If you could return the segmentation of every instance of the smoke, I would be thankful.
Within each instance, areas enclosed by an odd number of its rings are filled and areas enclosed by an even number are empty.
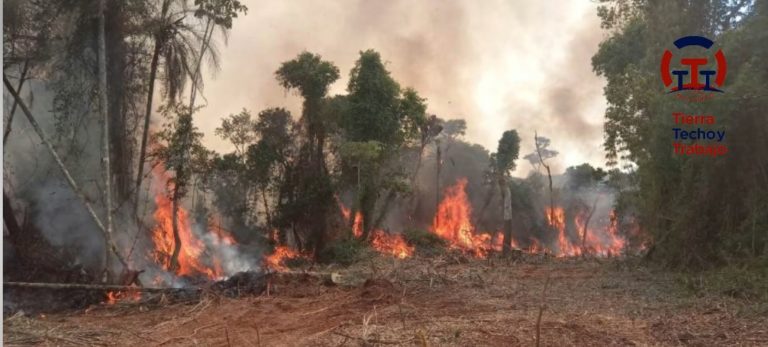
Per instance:
[[[16,213],[23,213],[52,245],[72,250],[75,262],[91,268],[102,266],[104,253],[103,237],[80,200],[66,182],[64,176],[20,109],[17,108],[9,140],[4,148],[4,188],[14,202],[23,201],[28,204],[14,204],[22,209]],[[41,82],[29,81],[21,93],[38,123],[48,135],[48,140],[54,142],[59,154],[72,175],[100,216],[105,212],[100,208],[102,195],[101,175],[99,146],[100,140],[99,121],[86,112],[70,122],[75,125],[66,132],[59,129],[57,120],[49,108],[52,103],[52,94]],[[9,111],[11,102],[4,104]],[[6,100],[13,99],[6,93]]]
[[[339,67],[342,77],[331,87],[331,94],[344,94],[350,71],[361,50],[374,49],[380,52],[393,76],[404,86],[413,87],[429,100],[429,112],[444,118],[465,118],[468,124],[467,140],[492,150],[504,130],[517,128],[523,140],[521,154],[533,151],[533,130],[553,139],[553,148],[563,154],[552,163],[555,170],[588,161],[594,165],[602,163],[604,155],[600,146],[604,101],[602,95],[603,80],[592,73],[590,59],[602,36],[595,10],[596,4],[579,0],[555,2],[465,1],[456,0],[415,2],[406,0],[386,1],[353,0],[337,2],[303,1],[272,2],[244,1],[250,9],[248,15],[236,19],[228,41],[228,47],[221,49],[223,66],[214,79],[206,82],[207,106],[195,120],[205,135],[206,144],[220,151],[230,151],[231,145],[213,135],[213,129],[220,125],[220,118],[245,108],[256,111],[272,106],[286,106],[296,115],[300,114],[301,101],[298,96],[285,92],[275,81],[274,72],[282,62],[292,59],[304,49],[319,54]],[[522,164],[515,174],[523,178],[531,167]]]

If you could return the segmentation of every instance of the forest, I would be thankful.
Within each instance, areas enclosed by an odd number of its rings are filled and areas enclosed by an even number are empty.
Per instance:
[[[566,148],[557,148],[555,134],[508,127],[489,149],[466,136],[473,120],[433,112],[428,99],[391,70],[390,58],[375,47],[358,47],[348,67],[309,50],[296,50],[288,60],[270,61],[272,84],[301,101],[299,114],[287,105],[269,105],[216,116],[218,126],[208,135],[199,126],[209,102],[207,85],[228,62],[221,58],[231,32],[262,5],[238,0],[7,0],[3,2],[3,130],[3,340],[10,345],[362,345],[768,345],[768,63],[768,0],[597,0],[595,6],[603,36],[590,61],[593,73],[604,80],[603,164],[563,165]],[[669,95],[658,77],[661,54],[678,38],[693,34],[711,38],[727,57],[726,91],[702,102],[684,102]],[[671,143],[679,131],[681,114],[703,119],[727,151],[715,156],[679,155]],[[226,143],[226,151],[203,140],[211,135]]]

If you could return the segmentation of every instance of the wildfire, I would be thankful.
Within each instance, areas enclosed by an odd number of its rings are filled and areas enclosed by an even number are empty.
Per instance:
[[[381,230],[376,230],[371,234],[372,247],[382,254],[388,254],[400,259],[404,259],[413,255],[414,251],[414,247],[407,244],[407,243],[403,238],[401,234],[389,234]]]
[[[285,265],[285,261],[288,260],[303,257],[300,253],[286,246],[281,245],[276,247],[273,253],[265,257],[264,260],[266,267],[274,271],[285,271],[289,269]]]
[[[390,234],[382,230],[376,229],[371,234],[371,244],[374,249],[380,253],[390,255],[400,259],[404,259],[413,255],[415,248],[407,244],[404,238],[399,234]],[[363,233],[363,215],[360,211],[356,211],[353,223],[353,236],[356,238],[361,238]],[[349,208],[345,207],[337,197],[338,203],[345,221],[349,222],[351,216],[351,212]]]
[[[102,304],[113,305],[120,301],[130,300],[135,302],[141,300],[141,293],[137,291],[110,291],[105,294],[107,295],[106,302],[102,302]]]
[[[362,236],[363,226],[363,214],[358,210],[355,214],[352,229],[354,238],[359,238]],[[343,205],[339,198],[336,197],[338,203],[345,221],[349,222],[351,215],[351,210]]]
[[[210,232],[207,238],[208,244],[191,229],[189,212],[180,206],[177,213],[177,226],[181,247],[179,251],[177,268],[172,269],[171,259],[176,243],[173,232],[173,214],[172,201],[162,190],[155,194],[156,209],[153,216],[156,223],[151,235],[154,246],[153,258],[165,269],[181,276],[204,276],[210,279],[220,279],[225,275],[221,265],[222,261],[213,248],[220,246],[229,246],[236,245],[236,242],[229,232],[221,228],[216,216],[208,227]],[[170,181],[160,164],[153,171],[156,180],[164,183]]]
[[[586,223],[587,218],[584,213],[576,215],[573,220],[576,227],[576,234],[580,241],[577,243],[573,243],[566,229],[565,214],[561,207],[556,207],[554,210],[546,209],[546,217],[549,225],[557,231],[557,257],[563,257],[578,256],[584,254],[590,254],[598,256],[611,256],[620,254],[627,244],[625,239],[618,234],[618,223],[615,211],[610,211],[609,222],[605,228],[590,228]]]
[[[470,253],[482,258],[486,257],[490,246],[491,236],[488,234],[475,234],[470,218],[471,216],[471,207],[468,201],[465,189],[467,182],[466,178],[461,178],[456,184],[445,189],[444,197],[438,206],[438,209],[433,221],[432,230],[435,234],[447,241],[448,241],[449,247]]]

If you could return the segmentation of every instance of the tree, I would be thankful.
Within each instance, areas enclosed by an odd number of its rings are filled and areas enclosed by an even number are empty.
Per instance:
[[[572,166],[567,168],[565,174],[567,178],[566,186],[569,190],[576,191],[580,189],[585,189],[592,188],[608,174],[601,168],[593,168],[589,163],[585,163],[578,166]]]
[[[167,100],[172,103],[177,101],[183,91],[187,80],[192,77],[191,65],[202,52],[198,52],[196,46],[202,38],[195,28],[185,21],[185,12],[183,8],[179,11],[174,10],[173,5],[180,0],[163,0],[159,11],[154,18],[149,19],[148,33],[154,43],[150,65],[147,87],[146,103],[135,187],[134,213],[138,210],[139,192],[143,179],[149,133],[150,122],[153,109],[153,103],[157,73],[160,68],[160,59],[163,59],[164,78],[162,79],[164,95]]]
[[[512,198],[510,188],[510,172],[516,167],[515,160],[518,160],[520,139],[516,130],[508,130],[503,133],[501,138],[498,143],[497,151],[491,155],[491,160],[492,170],[495,174],[501,191],[504,203],[503,207],[504,229],[504,243],[503,250],[506,255],[510,251],[512,236]]]
[[[348,87],[348,106],[340,124],[346,144],[346,168],[357,170],[357,202],[355,208],[362,212],[364,229],[362,237],[366,239],[370,232],[382,222],[391,203],[399,192],[403,192],[406,185],[403,181],[405,175],[401,166],[391,161],[406,142],[417,137],[417,126],[421,123],[425,123],[424,115],[426,108],[425,100],[414,90],[408,89],[403,93],[398,82],[392,78],[379,53],[373,50],[361,51],[360,56],[351,71]],[[382,191],[387,192],[380,209],[378,216],[374,216],[377,200]]]
[[[194,130],[192,115],[196,111],[195,102],[198,91],[202,87],[201,73],[202,61],[206,52],[210,50],[213,32],[217,27],[226,30],[231,29],[233,19],[237,17],[239,12],[247,13],[247,8],[236,0],[196,0],[195,3],[198,7],[194,15],[199,18],[205,18],[205,27],[201,44],[193,72],[189,103],[187,107],[176,105],[174,113],[178,116],[173,138],[180,141],[177,146],[179,156],[173,165],[175,175],[172,199],[172,223],[175,245],[171,260],[171,269],[175,270],[178,265],[178,256],[181,245],[178,228],[178,215],[180,200],[185,196],[187,191],[186,186],[190,179],[190,173],[188,169],[186,155],[193,149],[198,148],[194,142],[197,135]]]
[[[226,140],[230,141],[235,146],[235,153],[239,156],[244,157],[246,148],[255,141],[257,137],[256,132],[256,125],[255,121],[251,119],[251,115],[249,111],[245,109],[238,114],[232,114],[222,120],[221,126],[215,129],[215,134]]]
[[[275,191],[275,186],[281,182],[287,169],[289,160],[293,155],[293,130],[295,126],[290,112],[282,108],[270,108],[259,113],[255,128],[259,138],[258,142],[249,146],[246,155],[246,164],[248,176],[252,182],[260,188],[266,223],[267,227],[271,228],[273,224],[270,206],[267,196]]]
[[[307,230],[311,238],[315,254],[319,254],[324,245],[328,212],[333,203],[332,189],[326,166],[324,152],[327,120],[322,117],[323,99],[327,93],[329,86],[339,78],[339,69],[330,62],[322,60],[321,56],[304,51],[296,58],[283,64],[274,74],[281,86],[287,89],[296,89],[304,99],[300,125],[303,138],[298,159],[290,170],[288,178],[281,189],[286,193],[286,202],[280,201],[284,220],[289,220],[291,224]]]
[[[599,12],[604,27],[612,30],[591,60],[595,72],[606,79],[605,146],[609,168],[625,167],[619,175],[612,171],[610,184],[624,184],[617,199],[618,221],[636,219],[652,241],[647,257],[662,264],[680,268],[705,268],[726,264],[757,264],[768,251],[768,235],[756,231],[768,228],[768,179],[763,168],[768,167],[768,143],[765,135],[768,131],[764,111],[768,104],[765,92],[768,51],[763,43],[768,32],[768,4],[764,1],[713,1],[694,3],[682,1],[647,2],[602,1]],[[692,33],[710,38],[727,57],[728,65],[726,92],[702,103],[681,102],[665,93],[658,77],[658,56],[677,39]],[[676,154],[670,144],[669,127],[675,127],[672,112],[715,115],[718,129],[728,134],[721,144],[729,148],[725,156],[707,157]],[[680,13],[688,14],[681,21]]]
[[[206,152],[201,142],[202,134],[193,126],[192,117],[194,112],[185,105],[179,103],[162,107],[160,110],[164,117],[170,120],[158,134],[158,139],[162,141],[153,155],[155,156],[165,165],[166,169],[174,172],[174,177],[166,183],[171,197],[172,209],[172,225],[174,240],[174,248],[168,262],[168,269],[174,271],[179,268],[178,257],[182,246],[178,226],[178,212],[182,198],[186,196],[191,175],[196,171],[192,163],[201,162],[205,160],[196,160],[195,154],[200,155]],[[194,154],[190,158],[188,153]]]

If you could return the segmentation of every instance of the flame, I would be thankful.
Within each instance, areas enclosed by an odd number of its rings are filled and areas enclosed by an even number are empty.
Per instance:
[[[113,305],[120,301],[125,301],[127,300],[135,302],[139,301],[141,298],[141,292],[137,291],[109,291],[106,293],[107,297],[106,301],[101,303],[108,305]]]
[[[362,213],[360,211],[356,212],[353,224],[353,234],[355,238],[359,238],[362,236],[363,230],[363,217]]]
[[[470,220],[471,214],[471,207],[468,201],[465,189],[467,182],[466,177],[458,180],[456,184],[445,189],[444,197],[438,206],[438,209],[433,221],[432,232],[448,242],[449,247],[470,253],[480,258],[485,258],[491,246],[490,244],[491,238],[490,234],[475,234]]]
[[[154,246],[153,259],[165,269],[181,276],[204,276],[210,279],[220,279],[224,277],[224,272],[222,268],[222,262],[215,249],[219,246],[232,246],[238,244],[230,233],[220,226],[218,216],[213,216],[208,226],[210,235],[206,236],[208,245],[191,228],[189,212],[185,209],[179,206],[177,218],[179,237],[181,245],[178,257],[178,266],[175,270],[171,268],[171,258],[175,244],[173,233],[173,216],[172,201],[162,190],[155,194],[156,209],[153,215],[156,224],[151,235]],[[163,183],[171,182],[162,165],[158,165],[153,171],[154,178]]]
[[[572,243],[566,231],[566,220],[564,210],[560,207],[556,207],[553,209],[549,207],[545,209],[547,221],[552,228],[557,231],[557,246],[558,252],[555,254],[560,257],[564,257],[577,256],[581,255],[582,251],[580,247]]]
[[[363,214],[358,210],[355,214],[352,229],[354,238],[361,238],[363,231]],[[351,215],[351,210],[345,206],[337,196],[336,199],[338,203],[345,221],[349,222]]]
[[[286,246],[280,245],[275,248],[273,253],[265,257],[264,260],[266,267],[274,271],[287,271],[288,269],[285,263],[286,260],[299,258],[304,257],[300,253]]]
[[[566,257],[579,256],[583,254],[591,254],[597,256],[608,257],[621,254],[627,245],[626,239],[618,234],[618,220],[615,211],[610,211],[609,222],[605,228],[595,227],[589,227],[586,223],[586,211],[576,215],[573,220],[576,227],[577,243],[573,243],[566,229],[566,220],[564,210],[560,207],[556,207],[554,210],[546,209],[546,216],[548,224],[557,231],[557,251],[556,255],[559,257]],[[583,245],[580,243],[583,237]]]
[[[381,230],[376,230],[372,233],[371,240],[373,248],[379,252],[384,254],[388,254],[400,259],[404,259],[413,255],[414,251],[414,247],[407,244],[407,243],[403,238],[401,234],[389,234]]]

